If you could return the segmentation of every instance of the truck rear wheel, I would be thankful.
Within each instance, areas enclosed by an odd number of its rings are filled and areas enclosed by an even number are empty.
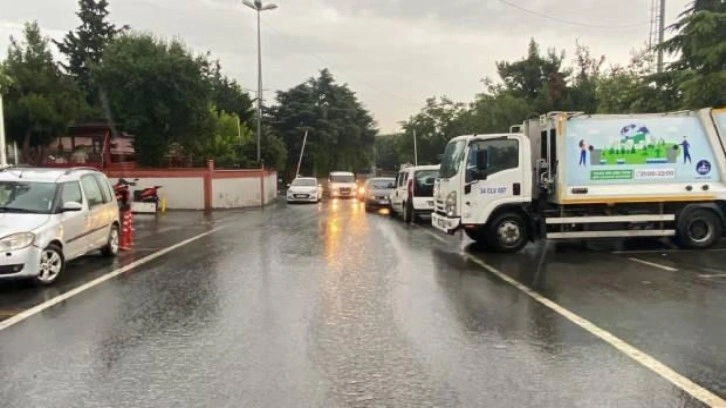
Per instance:
[[[490,223],[486,235],[486,244],[498,252],[510,253],[519,251],[528,243],[528,232],[526,223],[522,216],[516,213],[506,213],[499,216]]]
[[[723,227],[718,216],[713,211],[699,209],[689,213],[678,223],[677,236],[678,242],[681,246],[692,249],[702,249],[710,247],[716,243],[721,238],[723,231]]]

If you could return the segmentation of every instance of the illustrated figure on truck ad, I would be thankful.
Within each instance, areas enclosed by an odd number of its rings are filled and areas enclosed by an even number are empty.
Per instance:
[[[690,153],[690,145],[687,140],[687,136],[683,136],[683,142],[679,145],[683,147],[683,155],[684,153],[683,159],[683,163],[686,164],[686,162],[691,163],[692,161]]]

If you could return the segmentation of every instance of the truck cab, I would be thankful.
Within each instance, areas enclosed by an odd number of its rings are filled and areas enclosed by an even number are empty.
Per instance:
[[[443,155],[439,175],[434,187],[435,211],[432,217],[432,225],[438,229],[450,234],[461,228],[473,239],[483,241],[503,251],[515,251],[521,249],[529,240],[529,229],[527,219],[527,209],[532,201],[530,140],[522,134],[511,133],[505,134],[460,136],[451,140]]]

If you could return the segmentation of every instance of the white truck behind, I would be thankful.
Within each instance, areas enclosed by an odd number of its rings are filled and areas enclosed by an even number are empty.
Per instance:
[[[517,252],[530,241],[538,239],[578,239],[625,237],[673,237],[680,245],[690,248],[709,248],[722,237],[726,219],[726,110],[705,110],[670,113],[627,115],[587,115],[580,113],[555,112],[525,123],[515,132],[506,134],[461,136],[451,140],[442,158],[441,170],[435,186],[435,212],[432,218],[433,227],[448,233],[463,229],[469,237],[499,252]]]

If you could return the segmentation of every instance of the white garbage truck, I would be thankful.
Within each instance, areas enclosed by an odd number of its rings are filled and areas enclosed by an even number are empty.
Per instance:
[[[710,247],[722,237],[726,220],[726,110],[705,109],[668,113],[621,115],[592,115],[575,112],[553,112],[510,129],[510,133],[453,137],[446,147],[434,189],[435,207],[431,225],[449,235],[461,229],[471,238],[498,252],[516,252],[532,241],[543,238],[556,240],[631,237],[671,237],[681,246],[694,249]]]

